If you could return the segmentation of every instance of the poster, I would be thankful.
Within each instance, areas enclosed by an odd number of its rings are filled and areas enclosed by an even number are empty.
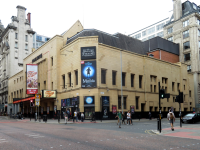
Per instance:
[[[48,105],[47,107],[47,114],[49,114],[49,111],[50,107]]]
[[[35,64],[27,64],[26,67],[27,75],[26,88],[27,86],[26,94],[37,94],[38,92],[38,80],[37,82],[38,78],[38,66]]]
[[[130,106],[131,114],[134,114],[135,111],[134,106]]]
[[[92,88],[96,87],[96,61],[81,61],[81,87],[84,88]]]
[[[41,114],[43,114],[43,107],[41,107]]]
[[[77,97],[75,97],[71,99],[71,105],[74,106],[75,106],[77,102],[78,105],[77,101]]]
[[[81,60],[96,59],[96,47],[81,47]]]
[[[112,105],[112,112],[113,114],[117,114],[117,106],[116,105]]]
[[[84,96],[84,105],[89,105],[93,104],[94,106],[94,96]]]
[[[108,118],[109,107],[107,106],[103,106],[103,118],[106,118],[104,119]]]
[[[66,108],[66,99],[62,99],[61,102],[61,106],[62,108]]]
[[[42,90],[42,98],[56,98],[57,96],[57,95],[56,91],[46,90]]]
[[[109,96],[102,96],[102,103],[104,107],[105,105],[109,106]]]
[[[54,113],[56,114],[57,107],[58,106],[54,105]]]
[[[68,108],[71,104],[71,99],[69,98],[67,99],[66,100],[66,105]]]

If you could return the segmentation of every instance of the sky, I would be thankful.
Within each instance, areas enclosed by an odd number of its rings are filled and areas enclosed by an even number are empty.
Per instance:
[[[50,37],[61,34],[68,29],[78,20],[81,22],[85,29],[92,29],[92,28],[106,32],[112,34],[119,32],[128,35],[148,26],[169,17],[169,12],[173,10],[173,0],[31,0],[6,0],[1,4],[0,13],[0,19],[5,28],[11,21],[11,16],[17,16],[17,11],[16,6],[20,5],[26,7],[26,14],[30,12],[31,14],[31,28],[39,34]],[[200,4],[200,0],[189,0],[195,3],[199,6]],[[183,3],[186,0],[182,0]]]

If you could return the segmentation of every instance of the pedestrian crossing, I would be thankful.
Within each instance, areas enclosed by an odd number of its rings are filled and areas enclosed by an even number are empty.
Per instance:
[[[5,140],[7,139],[5,139],[1,137],[0,138],[0,144],[3,143],[9,142]]]
[[[30,138],[41,138],[45,137],[40,135],[40,134],[31,133],[29,134],[24,134]]]

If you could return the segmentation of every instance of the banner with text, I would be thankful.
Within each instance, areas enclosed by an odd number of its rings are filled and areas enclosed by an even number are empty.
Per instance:
[[[26,65],[27,77],[26,85],[27,87],[26,94],[37,94],[38,92],[38,65],[34,64],[28,64]]]

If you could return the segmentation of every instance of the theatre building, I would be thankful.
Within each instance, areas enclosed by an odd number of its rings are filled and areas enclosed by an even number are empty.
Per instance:
[[[61,35],[56,35],[35,51],[24,59],[23,71],[9,78],[9,103],[13,103],[13,112],[21,111],[26,115],[31,112],[35,112],[35,107],[30,107],[30,100],[35,100],[35,95],[32,93],[37,93],[41,94],[39,112],[41,114],[47,114],[49,118],[53,118],[60,111],[63,118],[62,112],[69,108],[72,112],[76,110],[80,112],[84,112],[86,119],[90,119],[94,110],[97,118],[112,119],[116,116],[116,111],[122,110],[126,112],[131,109],[134,113],[136,118],[140,112],[141,117],[147,117],[150,110],[155,117],[159,110],[158,82],[160,82],[161,88],[165,89],[165,93],[170,93],[170,98],[162,99],[161,104],[161,109],[163,113],[167,113],[172,107],[175,113],[179,111],[179,104],[174,102],[179,90],[184,93],[184,103],[180,104],[183,112],[191,112],[194,106],[194,88],[193,74],[187,72],[187,65],[178,62],[179,47],[172,42],[162,39],[149,41],[151,43],[161,41],[169,46],[158,46],[154,47],[150,46],[147,48],[146,44],[136,39],[118,33],[113,35],[94,29],[84,29],[78,20],[72,27]],[[153,53],[156,56],[158,51],[160,57],[153,57]]]

